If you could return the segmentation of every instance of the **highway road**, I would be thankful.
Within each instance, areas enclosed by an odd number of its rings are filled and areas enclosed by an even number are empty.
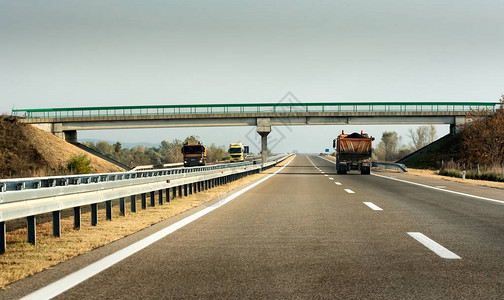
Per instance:
[[[317,156],[302,156],[298,155],[284,169],[231,199],[222,199],[210,203],[107,246],[78,257],[39,274],[13,284],[9,290],[0,293],[1,298],[17,298],[32,292],[34,299],[44,298],[49,289],[69,289],[57,295],[60,299],[129,298],[254,298],[269,299],[288,298],[373,299],[430,299],[443,298],[487,299],[504,297],[504,191],[495,189],[469,186],[457,183],[377,171],[368,176],[356,174],[336,175],[334,163]],[[102,258],[143,239],[170,226],[177,226],[178,230],[172,231],[107,268],[107,260],[103,260],[95,267],[80,273],[73,273]],[[198,218],[189,223],[184,221],[196,214]],[[65,282],[57,280],[69,274]],[[52,283],[46,290],[38,290]]]

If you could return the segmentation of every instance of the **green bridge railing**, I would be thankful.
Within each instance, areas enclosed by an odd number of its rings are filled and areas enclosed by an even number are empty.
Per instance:
[[[469,111],[472,109],[482,109],[495,110],[500,104],[496,102],[376,102],[348,102],[344,103],[277,103],[243,104],[179,105],[122,106],[98,107],[50,108],[42,109],[12,109],[12,115],[24,118],[68,118],[91,117],[122,116],[157,115],[200,114],[256,113],[306,112],[458,112]]]

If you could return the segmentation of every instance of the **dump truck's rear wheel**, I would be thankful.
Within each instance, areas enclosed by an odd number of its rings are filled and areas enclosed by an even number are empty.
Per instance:
[[[343,164],[338,161],[337,160],[336,168],[337,174],[347,174],[347,168],[346,164]]]
[[[370,173],[370,167],[366,166],[362,167],[361,168],[361,175],[369,175]]]

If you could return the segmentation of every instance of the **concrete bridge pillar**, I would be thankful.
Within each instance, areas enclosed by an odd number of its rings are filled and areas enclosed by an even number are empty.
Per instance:
[[[71,143],[77,142],[77,130],[63,131],[63,124],[61,123],[37,123],[31,125],[33,126],[44,131],[52,133],[54,135],[59,138]]]
[[[77,141],[77,132],[76,130],[73,130],[69,131],[63,131],[64,140],[70,143],[76,143]]]
[[[454,134],[459,133],[462,128],[462,126],[466,124],[467,120],[466,116],[455,116],[452,124],[450,124],[450,134]]]
[[[269,118],[258,118],[257,121],[257,131],[260,136],[261,134],[261,145],[262,163],[266,163],[267,161],[267,156],[268,152],[267,145],[267,136],[271,131],[271,122]]]

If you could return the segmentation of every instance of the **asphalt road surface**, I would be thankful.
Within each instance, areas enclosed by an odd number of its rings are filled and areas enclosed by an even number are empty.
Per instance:
[[[390,173],[336,175],[334,163],[316,156],[296,156],[293,161],[278,173],[223,205],[71,288],[56,297],[63,299],[127,298],[232,298],[287,299],[295,298],[364,299],[421,299],[452,298],[479,299],[504,298],[504,191],[495,189],[469,186],[462,184]],[[34,291],[160,229],[195,213],[191,211],[179,217],[60,265],[14,284],[8,291],[0,293],[0,297],[18,297]]]

